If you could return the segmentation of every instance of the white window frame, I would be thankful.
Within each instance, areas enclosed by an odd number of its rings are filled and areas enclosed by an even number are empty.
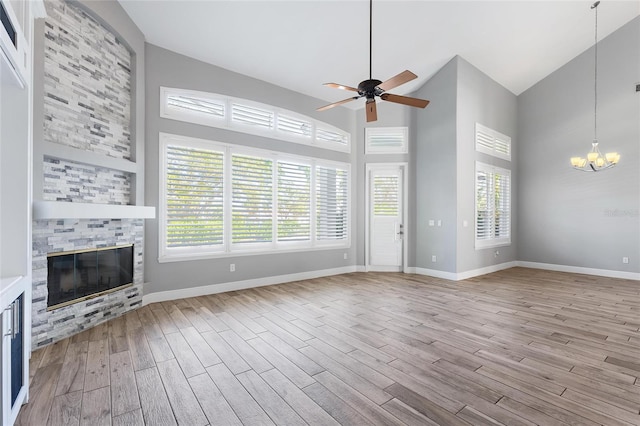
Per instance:
[[[350,133],[329,124],[292,111],[245,99],[218,94],[184,89],[165,87],[160,87],[160,116],[164,118],[234,131],[290,142],[336,151],[351,153],[351,137]],[[172,108],[167,102],[169,96],[187,96],[202,99],[214,103],[224,105],[224,116],[220,117],[181,109]],[[250,125],[233,121],[231,112],[233,103],[264,110],[274,114],[271,128]],[[278,121],[279,117],[298,120],[309,124],[309,131],[298,134],[282,130],[279,126]],[[328,132],[336,134],[340,138],[345,142],[328,141],[316,136],[320,132]]]
[[[404,154],[408,153],[408,127],[369,127],[365,129],[365,154],[386,154],[395,153]],[[402,145],[399,147],[391,147],[373,146],[371,143],[372,138],[376,136],[388,134],[390,133],[396,133],[401,135],[402,141]]]
[[[512,226],[512,218],[513,196],[511,176],[511,171],[500,167],[476,161],[475,165],[474,182],[474,205],[475,209],[474,224],[474,238],[476,250],[503,246],[507,246],[511,244]],[[509,195],[508,193],[509,207],[508,211],[509,219],[509,233],[507,237],[496,238],[495,236],[485,239],[478,239],[478,213],[477,192],[478,194],[477,178],[478,172],[483,172],[491,176],[492,187],[495,183],[494,175],[498,174],[508,176],[509,180]],[[493,218],[495,211],[495,205],[489,216]],[[492,198],[493,194],[488,194],[487,197]]]
[[[352,206],[351,193],[351,167],[349,163],[345,163],[300,156],[279,152],[229,144],[215,141],[165,133],[159,133],[159,152],[160,158],[159,183],[158,232],[159,241],[158,258],[159,263],[260,254],[319,250],[351,247]],[[166,174],[167,165],[166,146],[177,145],[212,150],[223,151],[224,177],[224,217],[223,221],[224,237],[222,247],[213,248],[209,246],[201,247],[167,247],[166,234],[167,215]],[[231,158],[234,154],[255,156],[270,159],[274,163],[272,241],[261,243],[232,243],[231,234],[232,215],[231,208],[232,193]],[[311,166],[310,199],[311,227],[309,241],[277,241],[278,212],[277,185],[277,161],[280,161]],[[324,167],[344,170],[347,174],[347,227],[346,238],[341,240],[316,240],[316,188],[315,173],[316,167]]]
[[[476,151],[498,158],[511,161],[511,137],[476,122],[475,125],[475,147]]]

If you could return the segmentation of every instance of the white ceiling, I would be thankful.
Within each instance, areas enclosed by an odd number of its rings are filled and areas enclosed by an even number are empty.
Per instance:
[[[354,86],[368,78],[369,44],[368,0],[339,1],[329,0],[252,1],[184,0],[118,0],[145,36],[148,42],[212,64],[330,102],[348,97],[348,93],[322,86],[326,81]],[[593,1],[420,1],[373,0],[373,77],[383,81],[406,69],[413,71],[419,78],[390,92],[406,94],[420,87],[455,55],[460,55],[515,94],[519,94],[591,46],[594,41],[594,11],[589,8]],[[640,14],[640,0],[617,1],[603,0],[598,9],[598,38],[601,39]],[[352,102],[349,106],[362,107],[363,103]]]

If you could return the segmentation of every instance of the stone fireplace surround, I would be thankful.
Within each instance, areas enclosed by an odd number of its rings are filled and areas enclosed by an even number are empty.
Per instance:
[[[36,349],[118,316],[142,304],[144,224],[142,219],[66,219],[64,220],[34,220],[33,225],[33,272],[32,315],[32,348]],[[133,286],[53,310],[47,312],[47,253],[115,246],[125,244],[134,244],[134,271]]]

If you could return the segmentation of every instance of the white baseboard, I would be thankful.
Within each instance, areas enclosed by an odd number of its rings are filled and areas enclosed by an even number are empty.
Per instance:
[[[355,272],[365,272],[366,268],[362,265],[354,265],[345,267],[276,276],[217,284],[151,293],[143,296],[142,305],[158,302],[219,293],[309,279]],[[520,261],[512,261],[473,270],[457,273],[414,267],[407,267],[404,273],[411,273],[455,281],[462,280],[515,267],[522,267],[591,275],[634,280],[640,280],[640,273],[589,268],[543,263]]]
[[[407,268],[407,272],[422,275],[430,276],[438,278],[456,281],[467,279],[474,277],[483,275],[518,266],[518,262],[506,262],[499,264],[493,265],[477,269],[457,273],[421,268],[415,267]]]
[[[150,293],[150,294],[143,295],[142,306],[152,303],[173,300],[232,291],[297,281],[355,272],[360,268],[355,266],[344,267],[275,276],[232,282],[216,284],[173,290]]]
[[[640,273],[592,268],[580,267],[565,265],[543,263],[522,261],[518,261],[516,266],[537,269],[541,269],[555,271],[599,276],[635,280],[640,280]]]

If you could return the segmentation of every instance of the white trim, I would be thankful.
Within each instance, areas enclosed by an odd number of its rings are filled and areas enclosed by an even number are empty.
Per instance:
[[[411,273],[445,279],[453,281],[459,281],[495,272],[519,266],[519,262],[515,261],[503,263],[457,273],[421,268],[406,268],[412,271]]]
[[[358,267],[354,265],[343,267],[321,270],[267,277],[238,281],[173,290],[157,292],[143,295],[142,306],[152,303],[193,297],[259,287],[285,283],[343,274],[357,272]],[[145,286],[149,286],[148,282]]]
[[[523,261],[517,261],[517,266],[528,268],[573,273],[599,276],[633,280],[640,281],[640,273],[632,272],[603,269],[590,268],[573,266],[533,262]]]
[[[52,201],[33,201],[33,219],[98,219],[102,218],[107,219],[113,218],[122,219],[152,219],[156,217],[155,207],[151,206],[122,205],[110,204],[98,204],[74,202]]]

